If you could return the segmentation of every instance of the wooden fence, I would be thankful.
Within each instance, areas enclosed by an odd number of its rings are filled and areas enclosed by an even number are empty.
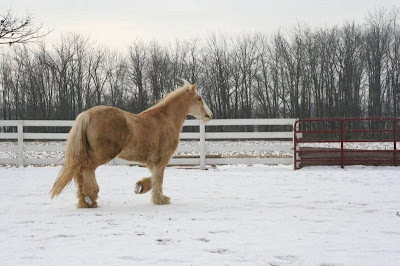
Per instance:
[[[190,126],[196,128],[196,132],[184,133],[179,134],[181,141],[190,140],[195,140],[197,145],[179,145],[176,152],[195,152],[200,156],[174,157],[170,160],[170,165],[198,165],[203,169],[208,165],[239,164],[293,164],[293,158],[273,158],[253,157],[233,158],[225,157],[217,158],[205,155],[209,152],[248,152],[255,151],[261,152],[272,151],[287,152],[293,150],[293,145],[291,141],[286,145],[256,144],[243,146],[233,145],[223,145],[218,142],[212,144],[211,141],[224,140],[233,141],[244,140],[293,140],[293,126],[296,119],[215,119],[207,123],[197,120],[185,120],[184,127]],[[63,152],[65,149],[65,145],[25,145],[27,141],[52,141],[57,140],[62,141],[67,139],[68,133],[29,133],[23,128],[32,127],[71,127],[74,121],[32,120],[2,120],[0,123],[0,128],[8,128],[12,127],[15,133],[0,133],[0,141],[11,140],[10,145],[0,145],[0,152],[13,152],[17,154],[16,158],[0,158],[0,164],[25,165],[62,164],[64,159],[46,158],[29,158],[23,154],[27,152]],[[288,131],[276,132],[259,132],[207,132],[206,128],[217,126],[287,126]],[[111,164],[134,164],[136,163],[116,158],[109,163]]]

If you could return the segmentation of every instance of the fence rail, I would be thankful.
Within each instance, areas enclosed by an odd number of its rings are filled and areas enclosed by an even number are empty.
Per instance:
[[[250,140],[284,140],[293,140],[293,126],[296,120],[294,119],[216,119],[206,123],[196,120],[185,120],[184,127],[188,126],[197,128],[198,132],[184,132],[180,134],[180,140],[196,140],[198,145],[179,145],[176,152],[194,152],[199,154],[199,156],[188,156],[183,158],[175,156],[170,160],[169,165],[198,165],[204,170],[206,165],[225,164],[293,164],[293,158],[231,158],[227,157],[223,158],[215,158],[206,154],[210,152],[230,152],[239,151],[243,152],[260,151],[291,151],[293,147],[292,142],[285,145],[270,145],[264,144],[260,145],[232,146],[228,146],[214,143],[210,144],[211,140],[227,140],[231,141],[243,139]],[[4,127],[14,127],[14,133],[0,133],[0,140],[17,140],[16,145],[0,146],[0,151],[17,153],[17,158],[0,158],[0,164],[28,165],[33,164],[62,164],[64,159],[48,158],[29,158],[23,153],[30,152],[64,152],[65,145],[56,146],[52,145],[25,145],[25,141],[43,140],[59,141],[67,139],[68,133],[30,133],[23,129],[30,127],[71,127],[74,121],[44,120],[4,120],[0,122],[0,129]],[[287,131],[279,132],[207,132],[207,128],[216,126],[290,126]],[[109,163],[112,164],[137,164],[134,162],[116,158]]]

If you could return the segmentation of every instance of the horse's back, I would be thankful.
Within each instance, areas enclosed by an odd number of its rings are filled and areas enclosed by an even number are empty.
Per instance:
[[[117,156],[123,148],[128,134],[128,127],[124,111],[118,108],[105,106],[96,106],[86,111],[89,115],[89,123],[87,127],[87,137],[90,148],[92,151],[92,156],[97,159],[99,165],[107,162]]]

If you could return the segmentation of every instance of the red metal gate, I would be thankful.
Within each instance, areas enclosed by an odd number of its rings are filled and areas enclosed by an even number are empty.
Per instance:
[[[399,131],[398,126],[399,118],[347,118],[345,119],[301,119],[296,121],[294,127],[294,165],[295,169],[301,168],[302,164],[319,164],[340,165],[343,169],[344,165],[355,164],[387,164],[397,166],[399,162],[397,146],[398,136]],[[358,143],[393,143],[393,149],[377,149],[373,150],[365,149],[344,149],[344,143]],[[323,148],[318,150],[320,156],[312,156],[318,154],[312,148],[306,149],[300,148],[299,144],[304,143],[336,143],[340,144],[340,148],[333,149],[331,148]],[[348,123],[368,123],[379,128],[348,128]],[[367,153],[371,154],[372,152],[377,155],[372,158],[365,158],[349,155],[352,154],[360,154]],[[370,135],[375,133],[388,136],[373,139]],[[317,126],[324,128],[323,124],[330,123],[329,128],[335,129],[321,129]],[[321,134],[332,135],[324,140]],[[334,156],[324,156],[324,154],[337,154]],[[301,158],[300,154],[307,155],[307,158]],[[364,137],[357,137],[355,132],[362,136],[364,133]],[[356,136],[356,138],[349,139],[348,136]]]

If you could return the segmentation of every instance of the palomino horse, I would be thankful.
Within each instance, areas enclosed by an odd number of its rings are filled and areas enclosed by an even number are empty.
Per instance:
[[[106,163],[116,157],[145,164],[151,172],[151,177],[145,177],[138,181],[134,189],[135,193],[144,194],[152,189],[152,203],[157,204],[170,204],[170,198],[164,195],[162,189],[164,170],[178,145],[180,132],[187,115],[191,115],[206,122],[212,118],[212,113],[196,90],[197,86],[184,80],[184,85],[170,93],[158,103],[139,114],[133,114],[114,107],[100,106],[94,107],[78,115],[69,133],[66,148],[64,165],[51,191],[52,198],[60,194],[65,187],[74,179],[78,186],[78,208],[96,208],[99,189],[95,176],[95,171],[97,167]]]

